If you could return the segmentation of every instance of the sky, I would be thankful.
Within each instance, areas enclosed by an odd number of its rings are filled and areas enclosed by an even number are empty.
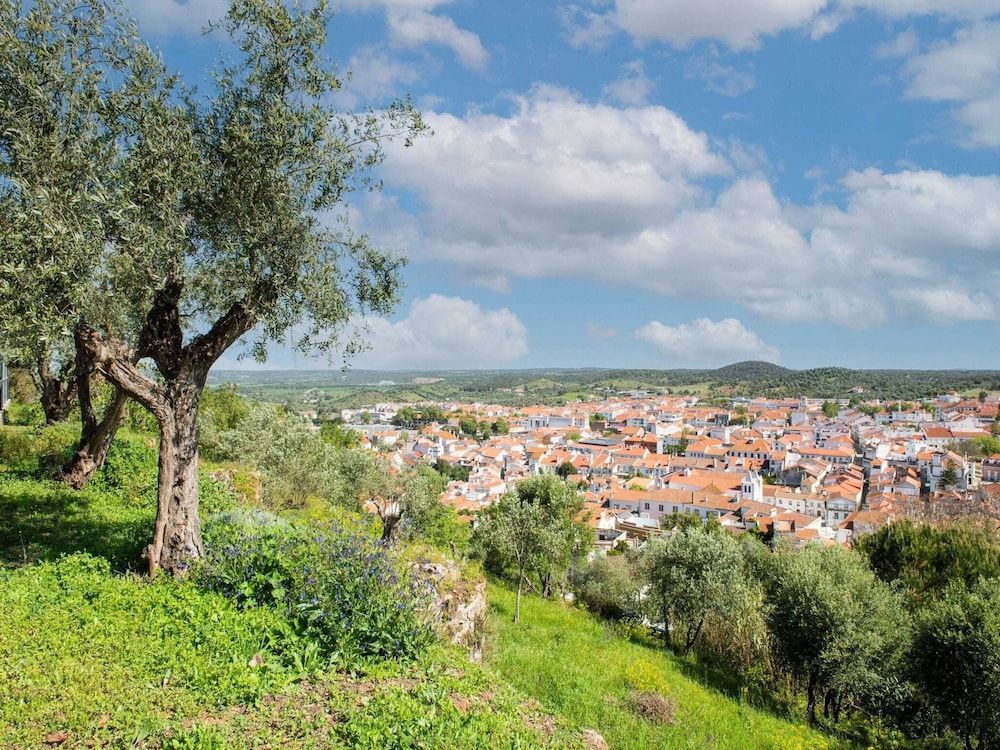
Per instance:
[[[368,320],[372,347],[351,364],[384,370],[558,367],[707,367],[758,358],[796,368],[831,365],[864,368],[1000,368],[1000,0],[340,0],[330,27],[329,55],[349,77],[336,105],[348,111],[410,95],[434,133],[408,148],[391,144],[380,170],[384,191],[351,197],[353,225],[409,258],[402,301],[391,318]],[[127,0],[144,35],[189,82],[206,82],[227,41],[200,29],[225,12],[225,0]],[[327,365],[274,345],[267,367],[308,369]],[[228,354],[219,367],[259,367]]]

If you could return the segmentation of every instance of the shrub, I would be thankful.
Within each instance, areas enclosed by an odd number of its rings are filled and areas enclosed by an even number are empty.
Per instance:
[[[232,512],[210,522],[205,530],[206,556],[195,575],[205,586],[235,598],[240,604],[264,604],[280,608],[329,660],[351,662],[365,657],[404,658],[416,656],[432,640],[432,631],[422,614],[423,598],[416,583],[407,575],[402,575],[389,551],[369,535],[344,525],[330,524],[322,529],[307,525],[294,525],[265,513]]]
[[[45,428],[0,427],[0,471],[8,471],[30,476],[47,477],[52,475],[68,461],[72,454],[79,435],[77,426],[64,423]]]
[[[19,426],[41,426],[45,424],[45,415],[40,403],[35,402],[31,403],[25,403],[11,402],[8,414],[9,424]]]
[[[645,719],[654,723],[673,724],[676,716],[676,705],[674,701],[656,692],[640,692],[631,696],[629,702],[632,710]]]
[[[621,620],[638,618],[641,614],[639,596],[641,585],[641,579],[634,563],[626,555],[598,556],[573,576],[573,589],[578,601],[592,612],[608,619]]]
[[[94,481],[96,486],[128,498],[146,500],[155,504],[158,470],[158,454],[156,446],[145,437],[120,432],[109,448],[105,462]]]

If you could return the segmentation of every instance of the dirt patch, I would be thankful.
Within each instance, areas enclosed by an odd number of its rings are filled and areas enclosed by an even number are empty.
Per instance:
[[[655,692],[639,692],[631,696],[629,700],[630,708],[641,717],[654,723],[665,724],[673,724],[676,717],[676,704],[672,699]]]

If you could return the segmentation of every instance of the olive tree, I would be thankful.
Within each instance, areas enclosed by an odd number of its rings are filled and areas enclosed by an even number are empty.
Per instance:
[[[362,316],[387,313],[397,301],[402,259],[350,230],[345,201],[350,192],[379,186],[370,172],[382,160],[385,139],[398,136],[407,143],[425,127],[409,103],[399,102],[379,113],[341,114],[329,102],[341,83],[323,53],[330,16],[324,0],[307,9],[287,7],[279,0],[234,0],[216,29],[229,35],[233,53],[216,72],[210,96],[186,90],[130,32],[119,8],[89,0],[122,30],[102,47],[109,59],[120,54],[114,44],[128,42],[126,61],[95,63],[101,81],[88,89],[95,115],[88,123],[101,147],[78,155],[89,180],[67,186],[68,240],[50,253],[18,252],[4,268],[20,291],[36,276],[69,278],[67,297],[33,298],[39,318],[66,317],[95,370],[154,415],[160,430],[158,505],[153,538],[147,553],[151,573],[159,567],[182,574],[202,552],[198,499],[197,415],[209,368],[241,340],[250,354],[263,361],[269,341],[282,340],[305,352],[354,354],[363,344]],[[6,10],[8,23],[16,28],[47,22],[77,7],[61,0],[38,3],[28,15]],[[14,37],[30,70],[34,37],[27,33]],[[44,247],[45,226],[25,234]],[[75,215],[72,202],[79,198],[88,208]],[[20,196],[30,215],[36,197]],[[66,45],[64,65],[71,63],[74,48]],[[39,82],[46,102],[48,79]]]
[[[551,593],[553,578],[558,574],[564,574],[575,556],[587,549],[589,529],[577,520],[582,507],[582,498],[576,490],[554,476],[548,475],[521,480],[512,491],[506,493],[495,503],[489,506],[480,514],[472,539],[473,546],[482,558],[486,569],[516,583],[514,622],[519,622],[522,588],[532,574],[539,577],[543,596]]]
[[[110,225],[124,219],[116,178],[116,136],[124,137],[122,111],[146,86],[156,62],[130,26],[99,0],[40,0],[30,4],[0,0],[0,247],[0,338],[6,354],[31,370],[48,423],[65,419],[78,396],[83,424],[77,452],[64,474],[77,487],[100,465],[124,412],[124,396],[116,393],[99,419],[89,385],[94,370],[91,358],[80,356],[80,340],[74,340],[78,315],[88,301],[107,319],[121,321],[122,306],[102,283],[96,258],[107,249]]]
[[[969,588],[958,582],[940,599],[919,613],[912,655],[914,676],[926,699],[936,710],[945,725],[963,740],[966,748],[1000,747],[1000,715],[996,709],[1000,704],[1000,582],[983,580]]]
[[[663,620],[665,642],[669,642],[673,633],[678,650],[685,655],[693,648],[708,617],[727,618],[735,612],[748,593],[743,574],[743,561],[739,546],[733,537],[724,531],[708,532],[700,526],[692,528],[685,528],[670,535],[650,541],[643,550],[643,564],[649,586],[646,600],[650,618]]]
[[[800,551],[783,549],[764,559],[763,581],[769,625],[779,662],[795,677],[806,683],[807,718],[811,724],[816,721],[817,701],[826,689],[826,710],[831,710],[836,721],[843,698],[853,696],[870,705],[890,697],[894,681],[898,681],[907,642],[907,627],[902,600],[877,578],[856,553],[840,548],[809,545]]]

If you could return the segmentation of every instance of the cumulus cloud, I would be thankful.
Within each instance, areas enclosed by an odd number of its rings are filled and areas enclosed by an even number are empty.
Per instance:
[[[982,272],[1000,261],[1000,176],[975,177],[917,170],[889,173],[870,169],[846,174],[826,203],[799,205],[779,200],[767,180],[741,171],[677,115],[660,106],[620,107],[586,102],[566,91],[538,87],[515,101],[507,116],[471,111],[463,117],[429,112],[425,116],[437,135],[391,155],[387,163],[386,183],[411,190],[418,208],[384,224],[413,228],[405,246],[419,256],[445,260],[468,275],[490,279],[543,278],[577,278],[679,298],[724,300],[770,318],[789,321],[823,320],[864,327],[905,315],[940,319],[940,311],[893,291],[963,289],[978,306],[953,304],[952,320],[972,320],[998,316],[997,293],[997,279]],[[939,308],[950,300],[939,295]]]
[[[908,98],[950,103],[955,106],[954,114],[970,146],[1000,146],[1000,21],[988,21],[959,29],[951,39],[913,56],[905,63],[903,71],[907,81],[905,94]]]
[[[670,366],[717,366],[743,360],[764,360],[772,362],[781,361],[778,350],[762,341],[758,335],[747,329],[738,319],[730,318],[717,321],[703,318],[675,326],[669,326],[654,320],[635,331],[636,338],[651,344],[666,358]]]
[[[371,348],[356,359],[356,366],[364,368],[389,369],[471,369],[497,367],[510,364],[528,353],[527,330],[516,314],[507,309],[485,310],[474,302],[459,298],[435,294],[413,301],[406,318],[395,322],[375,317],[364,320]]]
[[[921,316],[942,323],[948,323],[995,320],[997,316],[997,306],[994,300],[983,294],[970,293],[962,289],[942,288],[905,288],[892,291],[892,296],[899,305],[905,309],[909,309]]]
[[[585,45],[593,40],[602,41],[617,27],[639,42],[661,41],[680,47],[697,40],[709,39],[719,41],[735,51],[757,48],[764,37],[792,29],[808,30],[813,38],[824,36],[857,12],[870,12],[892,19],[932,15],[961,20],[981,20],[1000,11],[1000,0],[742,0],[735,2],[728,0],[615,0],[613,8],[605,12],[572,8],[569,25],[571,42]]]
[[[488,54],[478,35],[470,30],[461,28],[450,17],[433,12],[441,6],[449,4],[450,0],[341,0],[341,7],[350,10],[364,11],[381,9],[385,12],[390,41],[396,46],[414,48],[429,44],[437,44],[450,48],[465,66],[471,68],[481,68],[487,59]]]
[[[468,30],[460,28],[451,18],[420,11],[410,12],[390,12],[388,16],[388,25],[390,38],[395,45],[412,48],[428,44],[439,44],[450,48],[465,66],[471,68],[481,68],[487,58],[487,53],[478,35]]]

